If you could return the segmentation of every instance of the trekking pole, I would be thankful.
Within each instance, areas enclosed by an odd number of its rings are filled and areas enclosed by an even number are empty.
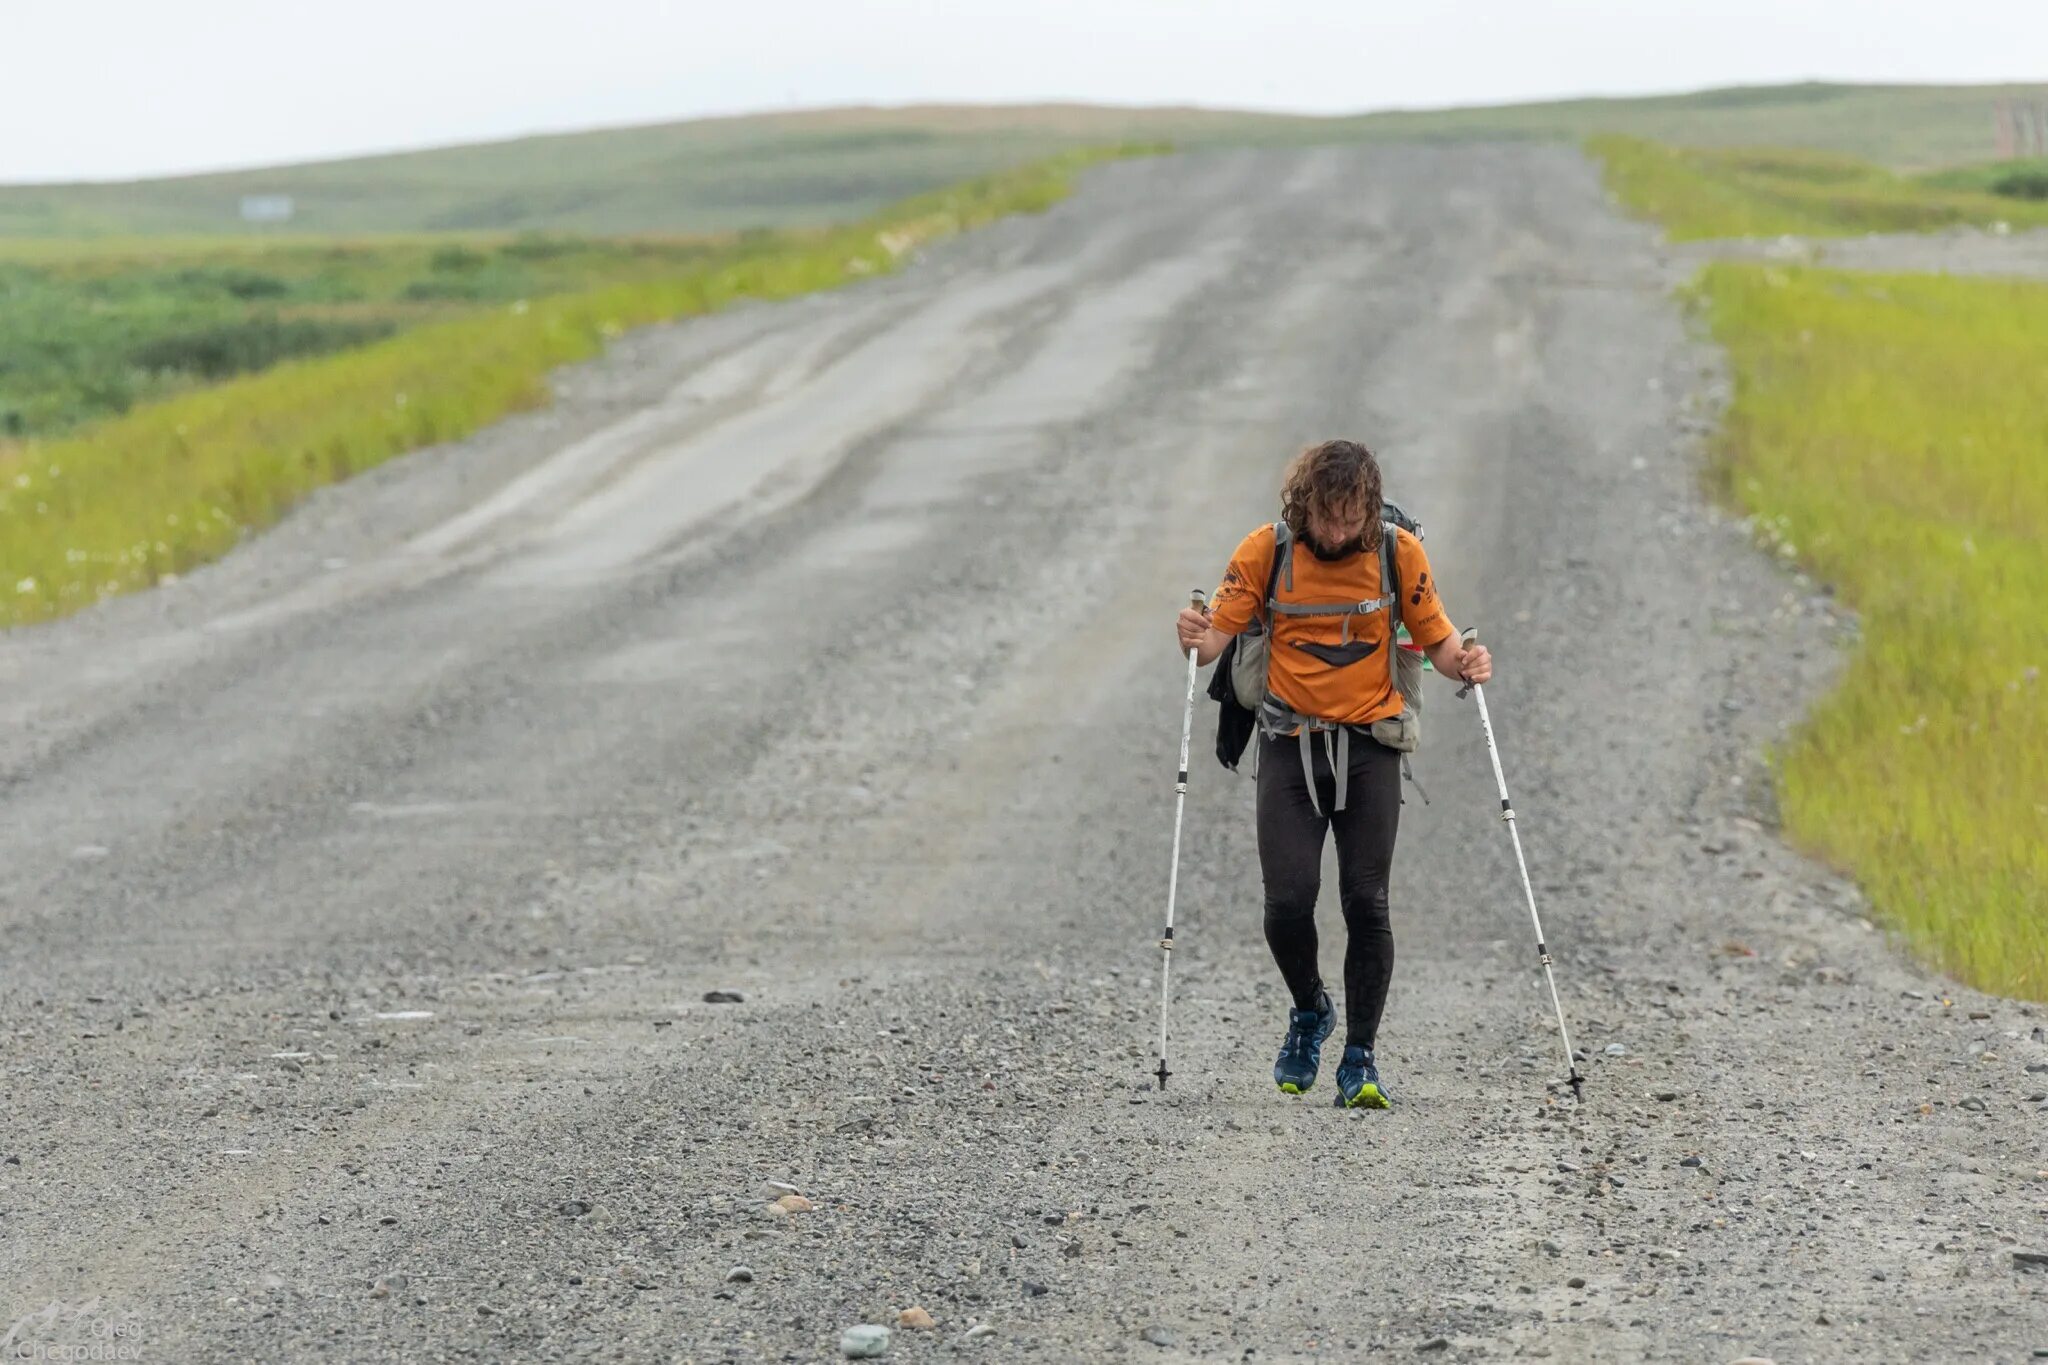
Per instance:
[[[1548,951],[1522,849],[1482,686],[1468,681],[1458,694],[1461,698],[1469,693],[1475,698],[1489,756],[1499,792],[1503,819],[1509,829],[1537,940],[1538,957],[1546,976],[1567,1058],[1569,1081],[1576,1105],[1583,1103],[1582,1086],[1583,1078],[1578,1070],[1553,972],[1552,959]],[[1477,642],[1477,628],[1469,628],[1461,633],[1460,645],[1467,648]]]
[[[1167,1017],[1170,964],[1174,935],[1174,920],[1183,811],[1187,789],[1188,767],[1198,665],[1196,648],[1190,648],[1188,655],[1187,689],[1183,728],[1180,744],[1173,846],[1165,927],[1159,942],[1162,953],[1162,985],[1159,1062],[1156,1074],[1160,1091],[1164,1090],[1170,1072],[1167,1067]],[[1191,604],[1194,609],[1206,612],[1203,592],[1194,590]]]

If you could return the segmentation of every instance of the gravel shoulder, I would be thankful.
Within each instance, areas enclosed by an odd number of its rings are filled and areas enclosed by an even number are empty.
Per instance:
[[[1676,260],[1698,264],[1717,259],[1765,260],[1884,272],[1920,272],[2048,279],[2048,229],[2001,233],[1975,229],[1954,229],[1936,233],[1868,234],[1860,237],[1838,238],[1787,236],[1774,239],[1719,240],[1682,243],[1671,249]]]
[[[53,1301],[92,1313],[24,1329],[52,1343],[116,1322],[143,1359],[831,1360],[844,1328],[922,1305],[937,1329],[897,1331],[890,1359],[1348,1360],[1382,1350],[1589,1360],[2012,1360],[2048,1343],[2048,1278],[2013,1253],[2048,1252],[2042,1010],[1961,990],[1895,952],[1844,883],[1778,843],[1759,756],[1839,667],[1840,615],[1700,499],[1697,466],[1726,382],[1669,297],[1688,260],[1608,210],[1592,168],[1562,148],[1390,147],[1186,156],[1103,167],[1052,213],[979,231],[870,286],[643,333],[571,377],[561,405],[327,491],[270,535],[174,587],[0,642],[0,1030],[7,1040],[0,1174],[0,1327]],[[1489,697],[1576,1039],[1590,1057],[1586,1107],[1572,1109],[1475,717],[1439,688],[1395,865],[1397,972],[1381,1050],[1398,1109],[1353,1116],[1270,1087],[1285,1003],[1261,937],[1250,784],[1196,751],[1183,858],[1171,1090],[1148,1089],[1181,694],[1167,618],[1269,511],[1279,463],[1304,441],[1343,432],[1383,450],[1391,489],[1423,518],[1452,616],[1483,628],[1501,663]]]

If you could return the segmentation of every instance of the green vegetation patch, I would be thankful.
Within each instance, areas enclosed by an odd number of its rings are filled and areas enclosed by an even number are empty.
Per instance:
[[[1979,182],[1938,183],[1939,178],[1909,179],[1863,161],[1832,153],[1777,148],[1727,149],[1677,148],[1626,137],[1592,138],[1588,148],[1603,161],[1608,187],[1631,212],[1662,224],[1672,240],[1785,235],[1819,236],[1925,231],[1955,226],[2048,226],[2048,203],[2002,195]]]
[[[1921,183],[1937,189],[1969,191],[2031,201],[2048,201],[2048,157],[1993,162],[1954,168],[1918,177]]]
[[[1729,492],[1754,514],[1764,539],[1829,583],[1861,614],[1863,633],[1841,685],[1779,756],[1779,788],[1789,832],[1802,845],[1855,874],[1878,909],[1941,967],[1990,991],[2048,1000],[2048,623],[2048,293],[2048,284],[1714,264],[1695,286],[1696,299],[1735,366],[1735,393],[1722,445]]]
[[[783,298],[894,269],[912,248],[1010,213],[1042,211],[1066,195],[1077,172],[1108,157],[1164,150],[1137,146],[1076,152],[911,199],[868,221],[832,230],[755,232],[679,261],[659,247],[641,257],[629,281],[467,308],[368,345],[317,358],[285,359],[293,346],[318,348],[335,334],[297,330],[287,320],[234,322],[236,309],[281,298],[259,275],[284,281],[284,296],[308,302],[323,288],[333,318],[347,318],[346,305],[368,303],[373,326],[389,292],[413,278],[474,279],[490,275],[516,247],[519,269],[567,269],[592,247],[527,239],[487,254],[473,244],[418,244],[409,257],[370,247],[325,247],[334,274],[282,249],[251,259],[162,261],[144,285],[130,266],[80,277],[118,296],[203,296],[218,302],[224,320],[181,329],[116,329],[112,338],[49,325],[80,356],[116,355],[201,374],[266,363],[264,372],[174,394],[59,439],[0,443],[0,627],[56,616],[220,556],[251,530],[268,525],[310,490],[420,447],[466,435],[512,411],[546,402],[549,370],[590,356],[626,328],[717,309],[739,298]],[[632,255],[642,247],[622,242],[602,248]]]
[[[0,438],[51,437],[232,375],[260,372],[282,361],[349,349],[407,328],[492,304],[675,275],[735,249],[731,240],[544,238],[540,237],[255,242],[240,240],[0,245]]]

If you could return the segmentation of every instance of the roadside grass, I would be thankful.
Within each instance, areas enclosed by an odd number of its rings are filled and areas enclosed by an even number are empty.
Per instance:
[[[1673,147],[1617,135],[1590,139],[1587,148],[1603,162],[1607,186],[1628,210],[1661,224],[1671,240],[1792,235],[1821,236],[1924,231],[1956,226],[2048,227],[2048,202],[1994,194],[1986,181],[1940,183],[1940,177],[1911,179],[1854,158],[1826,152],[1780,148],[1704,149]]]
[[[627,328],[714,310],[743,297],[775,300],[894,270],[912,248],[1012,213],[1042,211],[1067,195],[1078,172],[1108,158],[1162,152],[1157,145],[1078,150],[908,200],[866,221],[832,229],[745,234],[703,259],[626,282],[514,301],[409,328],[372,344],[318,358],[285,360],[264,371],[146,404],[63,438],[0,444],[0,628],[62,615],[110,595],[147,586],[223,554],[248,532],[270,524],[307,492],[412,450],[468,434],[511,412],[544,404],[549,370],[590,356]]]
[[[742,239],[603,239],[501,234],[401,240],[333,240],[34,243],[0,241],[0,438],[52,437],[148,402],[291,359],[350,349],[409,327],[520,299],[668,276],[744,250]]]
[[[1722,438],[1720,467],[1730,495],[1753,514],[1763,540],[1828,583],[1860,614],[1863,635],[1840,685],[1775,759],[1787,831],[1800,845],[1856,875],[1875,907],[1938,966],[1988,991],[2048,1000],[2048,680],[2048,403],[2048,284],[1933,276],[1881,275],[1724,263],[1707,268],[1692,296],[1734,364],[1735,392]]]
[[[2048,157],[1990,162],[1957,167],[1918,176],[1920,183],[1939,189],[1972,191],[2031,201],[2048,201]]]

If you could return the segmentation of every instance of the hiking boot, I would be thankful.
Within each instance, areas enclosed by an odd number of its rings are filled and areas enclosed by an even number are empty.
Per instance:
[[[1314,1085],[1319,1070],[1320,1048],[1332,1031],[1335,1023],[1334,1007],[1326,991],[1320,993],[1316,1010],[1290,1009],[1288,1032],[1272,1073],[1281,1092],[1292,1094],[1306,1093]]]
[[[1390,1098],[1382,1087],[1373,1051],[1358,1045],[1350,1045],[1345,1048],[1337,1073],[1337,1090],[1336,1103],[1339,1107],[1352,1108],[1360,1107],[1386,1109],[1391,1107]]]

